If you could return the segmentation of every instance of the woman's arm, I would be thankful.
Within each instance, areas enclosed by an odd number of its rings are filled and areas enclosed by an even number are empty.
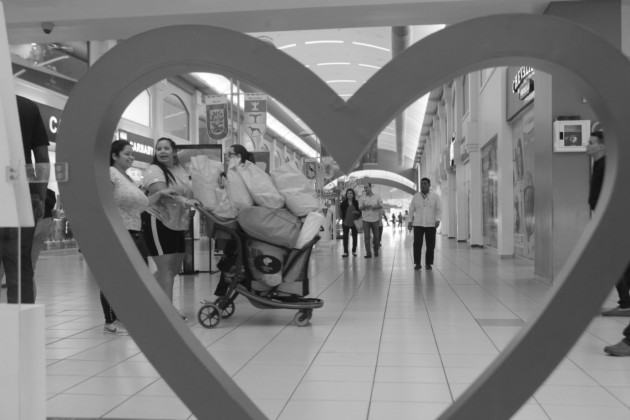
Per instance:
[[[164,188],[166,189],[161,189],[156,191],[152,193],[149,192],[148,198],[149,202],[149,206],[153,205],[163,196],[173,197],[175,193],[173,189],[171,188]]]

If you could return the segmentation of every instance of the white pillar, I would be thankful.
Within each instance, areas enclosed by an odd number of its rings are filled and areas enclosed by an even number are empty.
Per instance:
[[[466,178],[461,156],[461,144],[463,132],[462,129],[463,107],[463,86],[462,77],[458,77],[454,83],[454,89],[456,97],[453,119],[453,128],[455,136],[454,147],[454,158],[456,170],[456,204],[457,212],[456,216],[457,220],[457,229],[456,238],[458,242],[464,242],[468,240],[468,222],[469,218],[468,205],[468,187],[466,183]]]
[[[37,304],[1,304],[0,309],[0,336],[2,340],[0,347],[0,419],[25,420],[46,420],[46,372],[45,339],[44,306]]]
[[[469,205],[470,211],[469,223],[470,229],[470,240],[471,246],[480,247],[484,245],[483,232],[483,216],[482,193],[482,180],[481,157],[480,149],[478,143],[478,128],[477,123],[468,123],[468,135],[466,148],[469,155],[469,162],[471,171],[470,188],[470,201]]]
[[[88,50],[89,58],[88,56],[89,62],[90,67],[102,56],[117,44],[117,41],[113,40],[107,40],[105,41],[89,41],[89,46]]]
[[[497,252],[501,258],[513,257],[514,253],[514,196],[513,173],[513,160],[512,156],[513,148],[512,131],[505,118],[506,112],[506,98],[505,89],[502,89],[497,99],[501,104],[500,108],[501,122],[499,129],[497,147],[498,189],[498,245]],[[501,86],[507,86],[506,78],[507,70],[505,67],[495,69],[500,74],[501,80]]]
[[[152,116],[151,116],[153,123],[154,140],[156,140],[164,135],[164,124],[163,117],[164,99],[167,89],[167,80],[162,80],[151,87],[152,92],[151,96],[152,104]]]

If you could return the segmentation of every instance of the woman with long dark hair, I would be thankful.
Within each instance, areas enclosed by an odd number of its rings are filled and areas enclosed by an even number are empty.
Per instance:
[[[151,204],[156,202],[163,195],[171,194],[171,189],[162,190],[148,197],[133,181],[126,172],[133,164],[134,158],[131,144],[125,140],[117,140],[112,143],[110,153],[110,178],[113,188],[113,196],[125,226],[129,232],[145,262],[148,262],[147,248],[141,232],[142,226],[141,215]],[[105,319],[104,334],[127,334],[126,330],[118,319],[116,314],[101,291],[100,297]]]
[[[352,255],[356,257],[356,252],[358,237],[358,233],[353,221],[362,215],[359,209],[359,204],[355,192],[352,188],[346,190],[345,196],[340,205],[340,214],[342,222],[343,236],[343,244],[344,252],[342,257],[348,257],[348,246],[349,238],[348,236],[351,231],[352,234]]]
[[[148,247],[149,253],[158,268],[154,276],[168,297],[172,302],[174,280],[180,269],[185,255],[185,232],[188,228],[190,208],[199,202],[193,199],[192,186],[189,174],[180,164],[176,152],[176,143],[170,138],[162,137],[156,141],[154,157],[152,163],[145,171],[143,179],[143,187],[151,194],[166,190],[172,191],[169,195],[164,195],[154,204],[149,207],[142,217],[144,237]]]

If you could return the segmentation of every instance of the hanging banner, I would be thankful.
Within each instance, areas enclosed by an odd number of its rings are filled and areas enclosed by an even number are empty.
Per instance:
[[[322,169],[323,179],[325,180],[329,180],[333,178],[334,174],[334,161],[332,157],[330,156],[325,156],[321,158],[322,162]]]
[[[246,93],[244,100],[244,114],[243,119],[244,129],[247,135],[256,143],[257,141],[262,139],[266,131],[267,101],[266,95],[258,93]]]
[[[317,175],[317,169],[318,163],[316,159],[312,158],[305,158],[304,161],[303,167],[303,171],[307,179],[312,180],[316,179]]]
[[[228,103],[226,95],[208,95],[206,98],[207,129],[209,137],[214,140],[224,140],[229,133],[228,114]]]

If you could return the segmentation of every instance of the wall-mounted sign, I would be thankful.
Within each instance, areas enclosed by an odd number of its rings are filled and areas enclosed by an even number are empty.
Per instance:
[[[513,79],[512,84],[512,90],[514,93],[518,92],[522,84],[531,77],[534,73],[534,68],[530,67],[523,66],[518,70]]]
[[[534,93],[534,80],[530,78],[527,79],[527,80],[522,83],[518,91],[519,97],[519,99],[523,100],[527,98],[532,94]]]
[[[115,135],[116,138],[122,140],[127,140],[131,144],[135,160],[147,163],[151,163],[154,155],[154,143],[153,139],[144,137],[121,129],[118,129]]]
[[[59,126],[61,119],[62,110],[57,109],[40,103],[36,103],[39,109],[46,128],[49,143],[56,143],[56,136]]]

